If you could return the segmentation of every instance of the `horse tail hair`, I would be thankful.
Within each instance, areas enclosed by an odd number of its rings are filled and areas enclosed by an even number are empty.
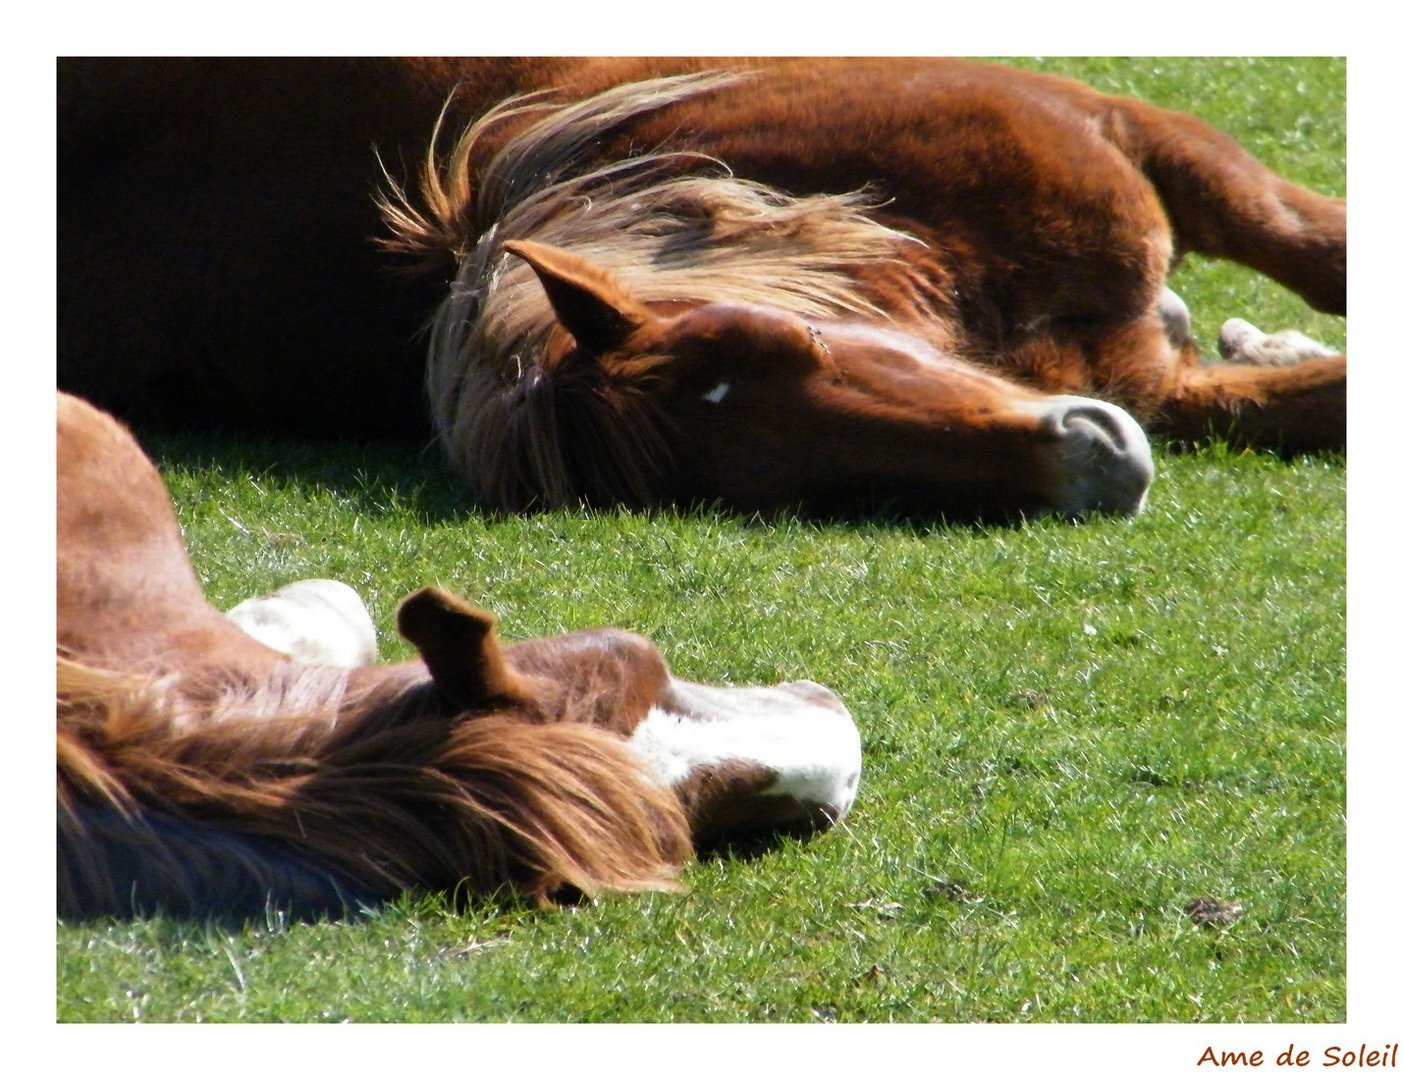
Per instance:
[[[104,671],[59,658],[58,674],[59,910],[74,917],[153,910],[218,916],[241,897],[253,916],[271,901],[312,913],[386,899],[408,890],[443,891],[477,898],[510,893],[546,905],[563,895],[676,888],[675,871],[691,855],[690,832],[681,806],[619,739],[601,730],[577,724],[531,725],[500,714],[445,718],[433,710],[384,700],[355,703],[329,715],[213,713],[175,682]]]

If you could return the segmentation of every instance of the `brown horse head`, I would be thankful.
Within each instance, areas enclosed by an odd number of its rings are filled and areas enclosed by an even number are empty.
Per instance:
[[[125,915],[141,912],[247,917],[271,903],[300,915],[331,913],[414,889],[484,896],[505,888],[538,898],[671,886],[674,873],[694,849],[737,837],[820,830],[843,818],[854,800],[861,766],[860,739],[848,711],[828,689],[806,680],[767,687],[714,687],[676,679],[651,641],[626,631],[599,628],[502,646],[490,616],[442,589],[429,588],[403,601],[398,622],[423,661],[346,670],[286,664],[240,669],[237,628],[212,665],[187,657],[186,668],[161,675],[96,668],[65,658],[58,663],[59,909],[64,916]]]
[[[763,511],[797,503],[818,512],[858,506],[913,512],[994,515],[1135,513],[1142,507],[1153,470],[1147,439],[1122,408],[1082,397],[1038,393],[956,359],[914,333],[870,319],[805,317],[764,305],[729,302],[704,303],[669,313],[643,304],[604,270],[566,251],[536,243],[510,242],[504,248],[528,262],[541,281],[561,331],[551,337],[534,392],[562,414],[553,431],[573,444],[560,456],[578,463],[585,498],[717,500],[742,509]]]
[[[493,617],[443,589],[426,588],[403,600],[397,615],[401,633],[417,647],[437,691],[451,709],[505,713],[532,725],[570,723],[605,731],[622,739],[647,765],[655,781],[671,790],[684,809],[693,843],[708,844],[732,834],[826,827],[844,816],[853,802],[860,772],[860,740],[847,709],[830,690],[806,679],[767,687],[717,687],[675,678],[657,647],[644,636],[612,628],[593,629],[500,646]]]
[[[1138,512],[1153,474],[1147,442],[1137,423],[1116,405],[1038,391],[972,364],[959,336],[958,289],[927,244],[874,216],[879,207],[869,193],[795,195],[742,179],[697,154],[661,151],[601,163],[588,152],[603,134],[669,100],[731,86],[734,76],[717,75],[623,86],[557,109],[536,102],[530,123],[508,102],[471,125],[443,165],[431,154],[419,208],[395,185],[383,204],[395,249],[425,257],[450,251],[458,266],[455,280],[432,325],[428,365],[429,395],[443,444],[485,503],[513,509],[584,502],[631,504],[718,502],[747,511],[793,506],[820,513],[888,509],[917,514],[985,516]]]

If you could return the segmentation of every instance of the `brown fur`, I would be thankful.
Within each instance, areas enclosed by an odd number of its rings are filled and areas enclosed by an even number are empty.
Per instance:
[[[1344,357],[1280,368],[1201,363],[1194,344],[1168,332],[1157,305],[1169,269],[1186,251],[1233,259],[1264,272],[1330,313],[1345,310],[1345,203],[1291,185],[1200,121],[1058,78],[956,60],[498,59],[466,60],[70,62],[60,66],[60,379],[141,420],[226,423],[308,435],[401,432],[417,427],[422,362],[412,338],[444,282],[394,283],[371,253],[373,145],[392,176],[420,175],[422,193],[389,192],[391,244],[459,270],[431,347],[430,387],[436,425],[485,498],[504,507],[585,499],[642,503],[719,498],[744,508],[803,503],[843,510],[894,497],[915,509],[1031,512],[1058,505],[1077,447],[1059,456],[1047,448],[1060,427],[1029,421],[1026,406],[1054,393],[1111,399],[1170,442],[1193,443],[1214,434],[1289,452],[1344,447]],[[606,304],[647,308],[652,320],[602,354],[578,346],[571,326],[504,243],[528,240],[582,261]],[[888,377],[902,351],[833,330],[893,328],[942,358],[943,371]],[[693,404],[741,356],[761,380],[724,415]],[[443,133],[470,135],[443,159],[425,154],[438,115]],[[1135,508],[1122,493],[1087,505]],[[1102,416],[1104,447],[1122,435]]]
[[[350,702],[320,695],[316,710],[291,709],[281,702],[296,689],[234,686],[215,696],[176,679],[146,680],[60,660],[58,685],[60,813],[80,817],[83,802],[102,801],[126,813],[160,813],[285,842],[317,863],[382,896],[410,889],[463,890],[482,897],[508,888],[542,900],[567,885],[587,894],[671,886],[675,869],[690,853],[687,824],[671,794],[650,781],[617,737],[582,724],[526,726],[510,715],[453,716],[422,688]],[[323,672],[298,670],[283,678],[319,681]]]

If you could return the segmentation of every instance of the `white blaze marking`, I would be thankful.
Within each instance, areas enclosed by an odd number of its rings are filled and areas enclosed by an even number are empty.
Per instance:
[[[789,796],[802,803],[829,807],[841,819],[854,800],[861,763],[860,737],[848,711],[828,691],[814,683],[802,682],[773,687],[723,688],[673,681],[672,688],[676,711],[655,707],[633,733],[629,744],[665,786],[679,785],[698,767],[730,761],[750,762],[775,770],[779,779],[761,795]]]
[[[703,399],[713,404],[720,404],[730,391],[732,385],[728,382],[722,381],[715,386],[712,390],[703,395]]]

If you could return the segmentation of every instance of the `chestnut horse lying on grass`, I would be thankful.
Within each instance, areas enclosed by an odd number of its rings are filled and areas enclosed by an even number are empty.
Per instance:
[[[332,913],[415,889],[488,894],[510,889],[531,898],[667,887],[694,847],[735,833],[822,827],[844,816],[854,797],[860,766],[859,737],[843,704],[818,683],[792,682],[769,688],[716,688],[677,680],[648,640],[618,630],[596,630],[500,646],[491,617],[438,588],[422,589],[399,606],[398,629],[421,653],[417,662],[350,668],[302,665],[258,642],[207,603],[185,554],[177,521],[157,472],[124,428],[86,403],[61,394],[58,406],[58,911],[65,918],[161,911],[176,915],[256,917],[270,904],[302,916]]]
[[[1271,276],[1324,312],[1345,312],[1345,203],[1288,183],[1198,120],[1057,78],[957,60],[726,60],[659,60],[498,58],[473,60],[85,61],[59,65],[60,382],[140,421],[226,424],[307,435],[365,436],[413,429],[425,363],[407,350],[445,276],[453,282],[433,324],[426,368],[435,430],[480,497],[493,506],[714,501],[758,511],[794,504],[829,513],[884,506],[912,512],[991,515],[1139,511],[1154,470],[1143,428],[1180,443],[1216,435],[1289,453],[1345,446],[1345,358],[1299,335],[1267,336],[1238,319],[1223,329],[1224,364],[1201,364],[1182,301],[1165,287],[1170,268],[1187,251],[1236,260]],[[426,284],[392,283],[363,242],[375,229],[368,193],[378,181],[389,246],[441,271]],[[420,173],[415,189],[374,176],[373,143],[390,177]]]

